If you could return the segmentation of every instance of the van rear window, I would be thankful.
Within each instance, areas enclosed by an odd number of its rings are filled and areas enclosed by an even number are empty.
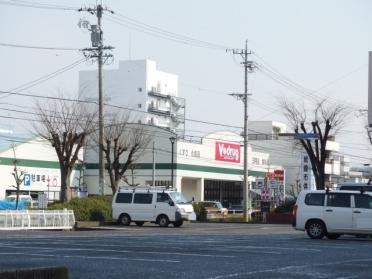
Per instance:
[[[319,193],[308,193],[305,198],[305,203],[306,205],[315,206],[323,206],[324,204],[324,200],[325,194]]]
[[[130,203],[132,202],[132,198],[133,194],[131,193],[118,193],[116,199],[116,203]]]
[[[134,196],[134,198],[133,203],[138,204],[152,204],[152,200],[153,194],[151,193],[136,193]]]

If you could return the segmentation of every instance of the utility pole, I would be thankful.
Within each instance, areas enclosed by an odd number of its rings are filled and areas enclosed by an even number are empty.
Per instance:
[[[155,160],[155,141],[153,141],[152,157],[153,162],[152,169],[152,186],[155,186],[155,170],[156,166],[155,163],[156,165]]]
[[[91,25],[85,21],[86,22],[79,22],[79,26],[87,27],[91,32],[91,38],[92,48],[86,48],[82,50],[85,57],[90,58],[97,58],[98,64],[98,94],[99,116],[99,187],[101,195],[104,195],[104,173],[103,150],[103,137],[104,133],[103,108],[103,99],[102,76],[102,65],[104,64],[103,57],[106,61],[114,56],[112,54],[104,53],[105,50],[111,50],[114,48],[111,46],[103,46],[103,32],[101,26],[101,20],[103,11],[107,11],[113,14],[113,11],[107,9],[102,7],[102,5],[98,5],[93,8],[82,8],[78,11],[86,11],[97,16],[97,25]]]
[[[243,177],[244,175],[243,184],[243,212],[245,220],[248,221],[250,220],[250,214],[252,205],[250,185],[248,181],[248,127],[248,97],[252,94],[248,94],[248,73],[252,73],[254,68],[253,61],[249,61],[248,56],[253,53],[248,50],[248,42],[246,41],[245,45],[245,49],[237,50],[236,49],[232,50],[234,55],[239,55],[243,58],[243,62],[241,62],[244,68],[244,93],[234,93],[228,94],[235,97],[238,99],[243,101],[244,107],[244,129],[243,133],[244,145],[244,159],[243,166],[244,164]]]

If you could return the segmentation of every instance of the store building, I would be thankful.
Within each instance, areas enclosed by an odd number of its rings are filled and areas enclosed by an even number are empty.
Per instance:
[[[0,172],[1,176],[0,189],[0,200],[4,199],[8,196],[16,193],[15,180],[12,174],[15,168],[14,162],[16,159],[16,166],[19,175],[24,172],[24,180],[20,187],[20,194],[31,195],[34,200],[38,200],[39,194],[44,194],[49,198],[49,202],[60,200],[61,179],[59,163],[55,150],[47,141],[41,139],[35,138],[15,145],[13,150],[9,142],[9,147],[0,152]],[[74,191],[71,195],[76,195],[80,181],[79,178],[80,171],[73,171],[71,178],[71,184]]]
[[[228,207],[235,205],[241,205],[243,194],[242,184],[243,178],[243,160],[242,137],[235,133],[225,131],[212,133],[202,138],[185,139],[184,137],[179,137],[172,143],[170,139],[176,135],[160,128],[148,126],[153,135],[154,150],[150,144],[133,168],[126,173],[127,180],[133,182],[130,184],[167,186],[172,184],[172,179],[175,188],[191,200],[199,201],[206,200],[218,200]],[[268,170],[269,154],[264,152],[255,152],[249,145],[248,156],[249,182],[253,189],[257,178],[264,178]],[[98,181],[98,155],[95,149],[86,149],[86,169],[84,173],[84,180],[88,187],[88,194],[99,194]],[[105,194],[112,194],[107,175],[105,181]],[[276,166],[270,166],[271,171],[283,168]],[[173,157],[173,180],[172,177],[172,155]],[[155,178],[153,183],[153,171]],[[122,186],[126,185],[123,181]]]

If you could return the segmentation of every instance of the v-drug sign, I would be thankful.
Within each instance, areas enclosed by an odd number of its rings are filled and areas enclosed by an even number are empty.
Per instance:
[[[240,163],[240,145],[238,144],[234,144],[223,142],[216,142],[215,145],[215,160],[222,161],[238,163]]]

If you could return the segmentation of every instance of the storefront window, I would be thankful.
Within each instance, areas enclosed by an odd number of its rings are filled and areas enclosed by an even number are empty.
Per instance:
[[[242,182],[238,181],[224,181],[204,180],[204,200],[215,201],[220,201],[224,207],[232,207],[235,205],[241,205],[242,199]]]

